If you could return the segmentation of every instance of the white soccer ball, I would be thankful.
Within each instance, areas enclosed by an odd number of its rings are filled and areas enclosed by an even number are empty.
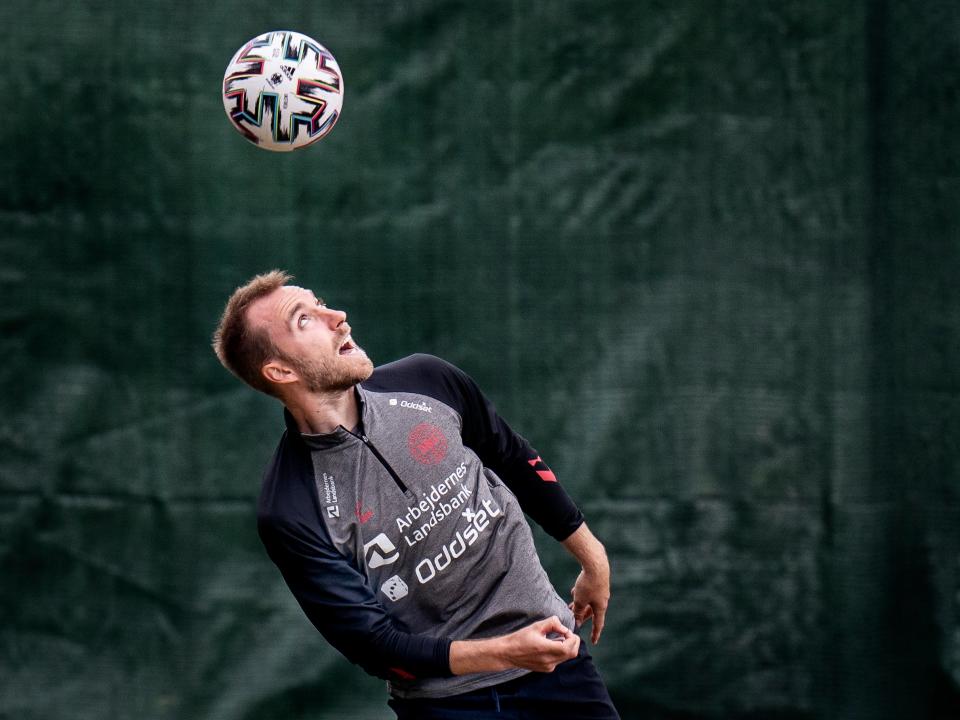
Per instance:
[[[323,138],[333,127],[340,115],[344,89],[341,71],[333,55],[322,45],[308,36],[292,31],[272,31],[255,37],[240,48],[227,66],[223,82],[223,102],[225,111],[232,124],[242,136],[259,147],[275,151],[288,151],[307,146]]]

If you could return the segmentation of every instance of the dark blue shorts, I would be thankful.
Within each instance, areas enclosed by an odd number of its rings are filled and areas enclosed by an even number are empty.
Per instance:
[[[583,640],[577,657],[559,665],[552,673],[532,672],[519,678],[497,685],[444,698],[405,700],[392,698],[387,702],[397,715],[398,720],[573,720],[619,720],[619,716],[597,671]]]

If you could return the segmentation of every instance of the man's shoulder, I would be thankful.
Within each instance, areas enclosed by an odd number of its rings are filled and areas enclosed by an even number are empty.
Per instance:
[[[262,524],[278,522],[300,513],[307,506],[300,495],[311,486],[312,468],[309,453],[301,441],[287,430],[282,434],[275,451],[264,472],[257,504],[257,512],[258,522]]]
[[[405,392],[419,394],[444,403],[463,416],[471,415],[485,405],[486,401],[480,389],[468,374],[450,362],[430,354],[415,354],[376,368],[370,379],[361,384],[364,389],[373,392]]]
[[[443,373],[456,370],[455,366],[443,359],[434,355],[426,353],[416,353],[379,366],[375,369],[370,379],[364,383],[388,380],[401,377],[435,373]]]
[[[377,367],[369,379],[361,383],[365,389],[373,391],[401,391],[430,393],[430,391],[448,391],[450,386],[463,373],[457,367],[445,360],[431,354],[419,353]]]

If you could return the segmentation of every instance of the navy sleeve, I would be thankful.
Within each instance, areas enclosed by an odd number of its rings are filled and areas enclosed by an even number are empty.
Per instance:
[[[522,436],[512,430],[470,376],[455,366],[435,356],[418,354],[384,367],[376,383],[426,394],[445,402],[459,412],[463,421],[462,435],[464,444],[476,452],[485,466],[493,470],[514,493],[525,513],[557,540],[563,541],[584,522],[583,515],[539,454]]]
[[[304,485],[309,459],[290,447],[291,441],[285,436],[265,480],[258,513],[258,531],[269,557],[276,564],[288,586],[309,619],[324,638],[349,660],[372,675],[386,679],[451,676],[449,665],[450,638],[435,638],[406,632],[386,613],[362,574],[333,547],[315,513],[313,500],[301,490],[312,487],[312,481]],[[284,493],[276,492],[276,482],[282,477],[286,485]]]

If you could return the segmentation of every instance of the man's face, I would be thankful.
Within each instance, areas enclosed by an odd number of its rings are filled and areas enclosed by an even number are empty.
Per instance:
[[[306,389],[313,393],[345,390],[368,378],[374,369],[372,363],[363,350],[352,341],[350,325],[346,322],[346,313],[326,307],[310,290],[294,286],[284,286],[253,303],[248,310],[247,322],[265,327],[281,356],[277,360],[291,369]]]

